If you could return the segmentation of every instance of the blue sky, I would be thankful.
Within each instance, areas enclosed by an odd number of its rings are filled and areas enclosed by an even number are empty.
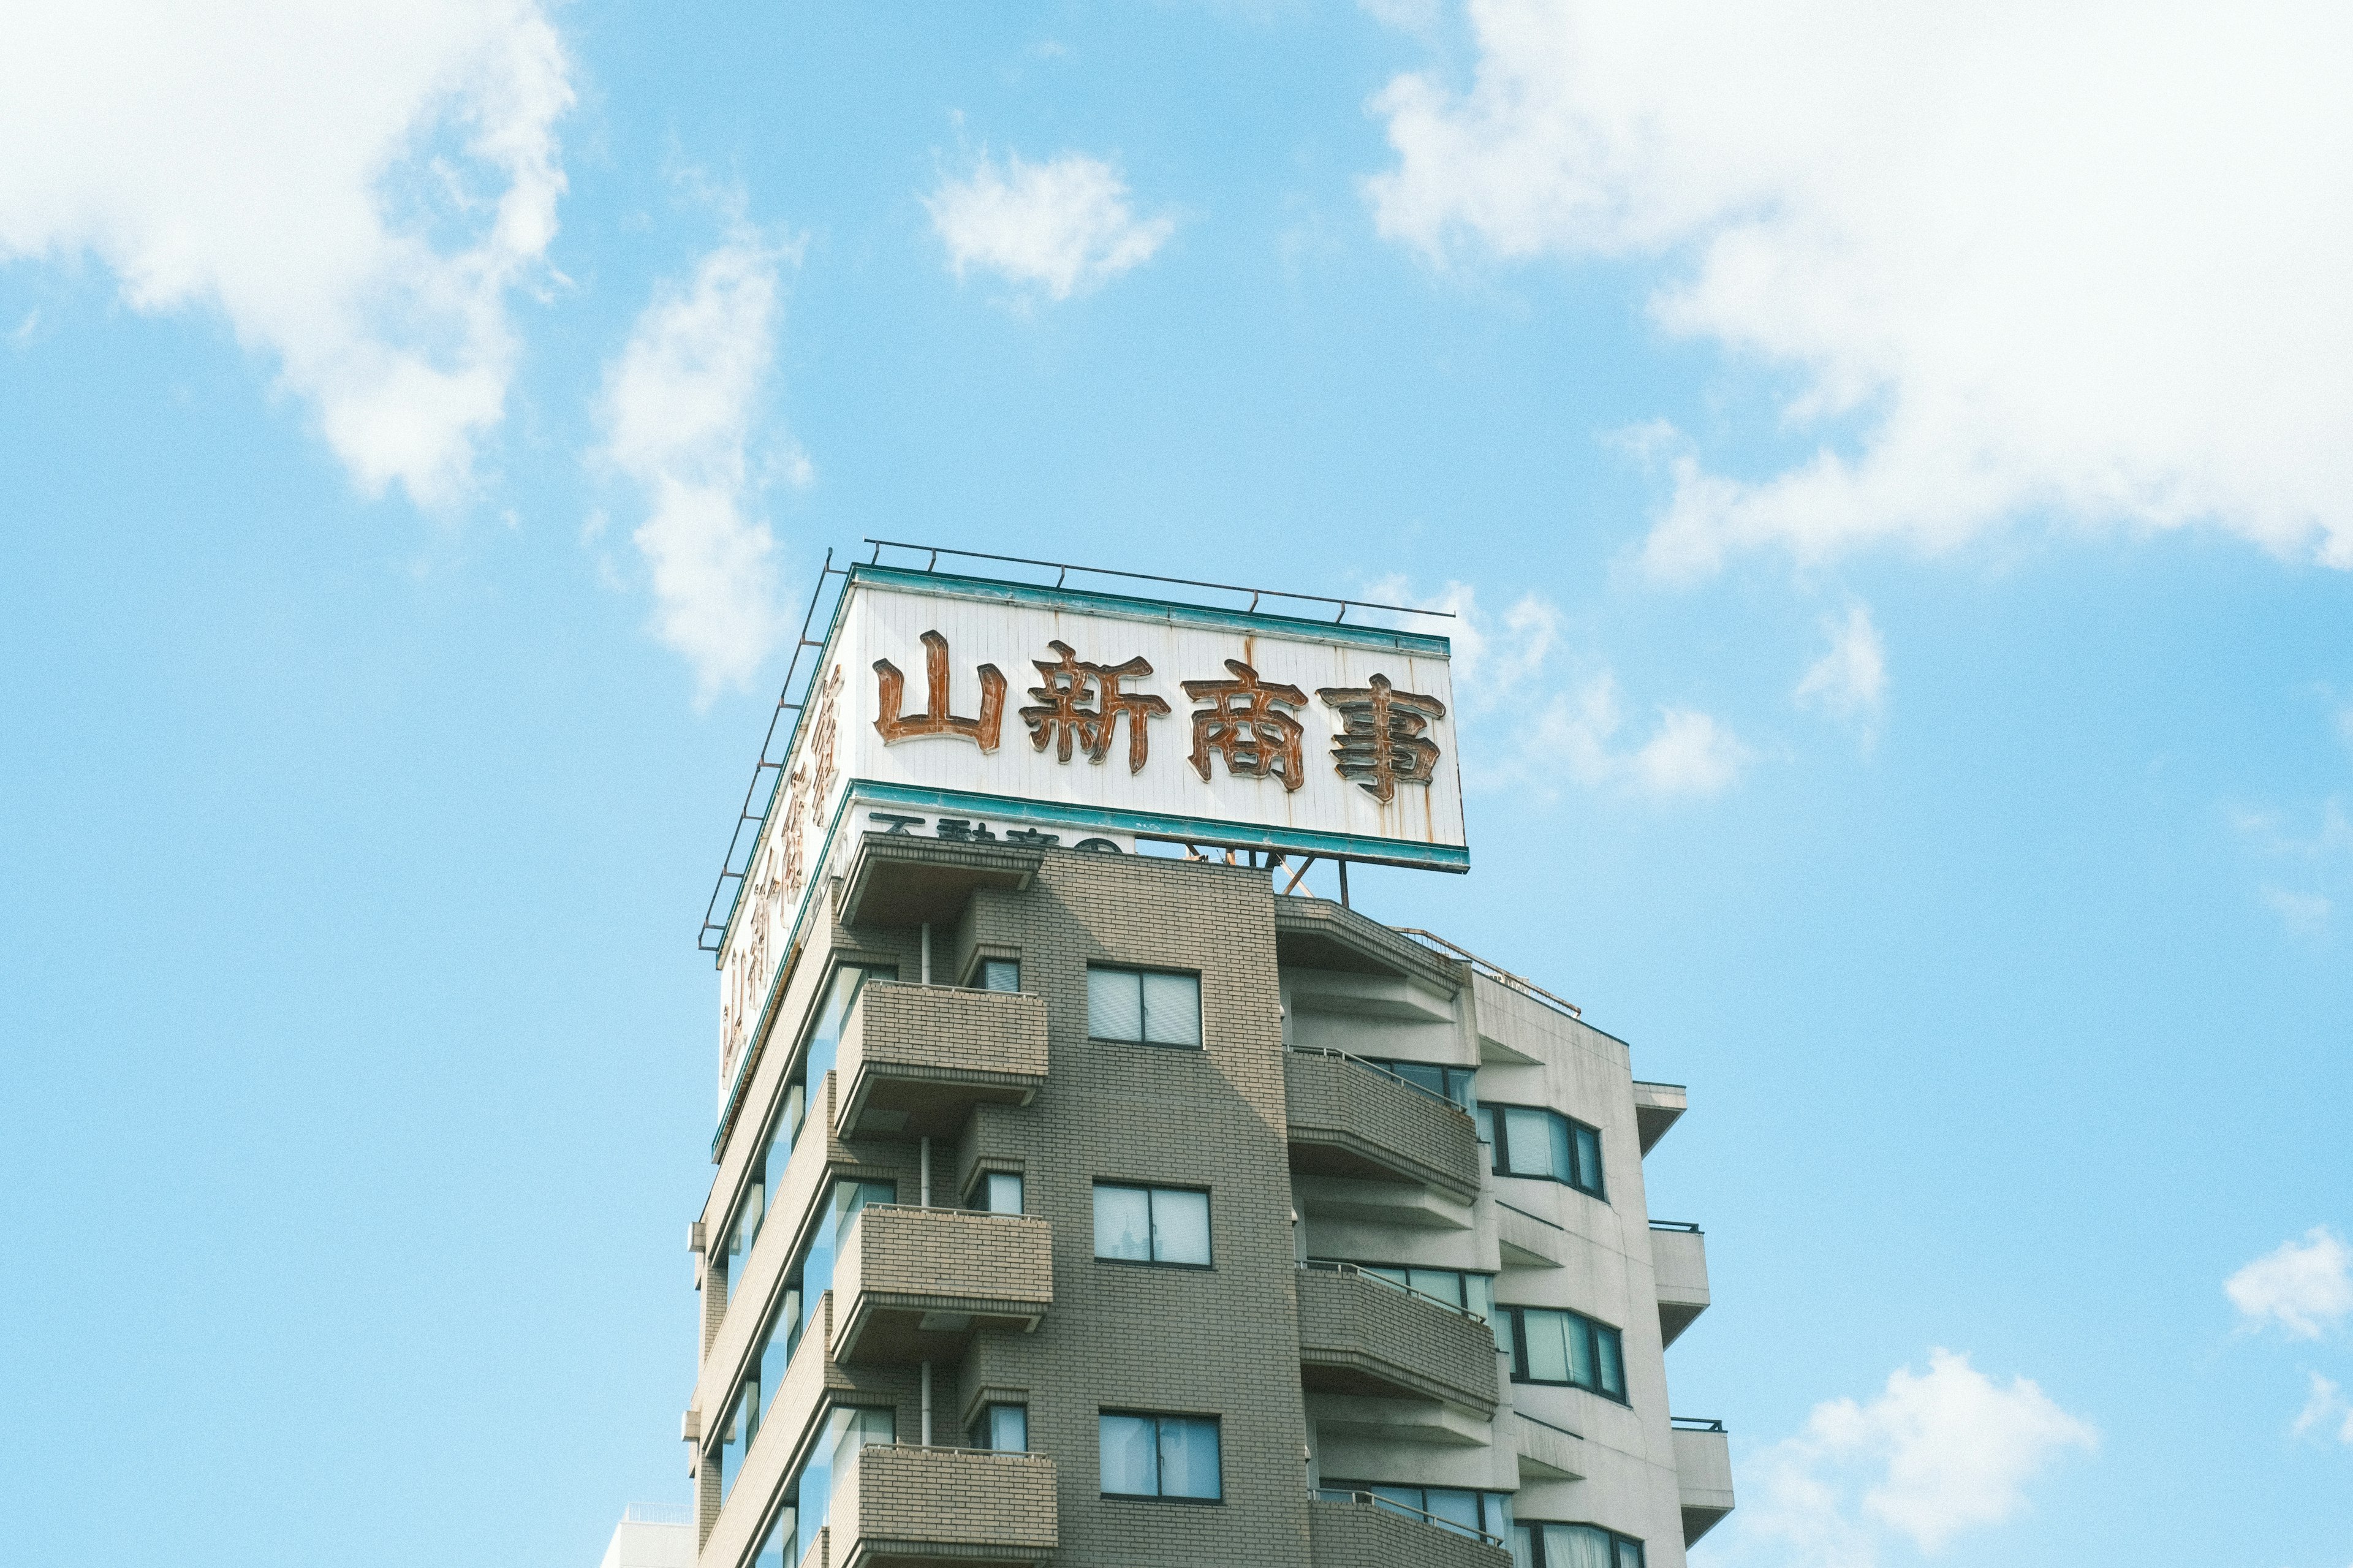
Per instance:
[[[2348,1152],[2353,769],[2353,131],[2339,105],[2353,36],[2333,8],[1989,7],[1936,19],[1833,4],[1609,8],[1570,0],[674,8],[506,5],[90,6],[33,22],[0,65],[0,805],[8,1084],[0,1100],[0,1492],[25,1561],[566,1564],[592,1561],[624,1501],[681,1499],[694,1312],[683,1231],[706,1185],[716,984],[692,937],[818,562],[871,534],[1458,608],[1472,874],[1364,876],[1361,905],[1451,937],[1573,997],[1694,1105],[1647,1168],[1654,1213],[1707,1227],[1716,1305],[1669,1354],[1677,1410],[1730,1423],[1743,1508],[1697,1554],[1729,1565],[2220,1561],[2330,1568],[2353,1560],[2353,1155]]]

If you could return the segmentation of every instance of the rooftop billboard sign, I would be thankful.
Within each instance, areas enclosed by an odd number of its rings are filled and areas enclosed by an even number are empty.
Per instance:
[[[849,573],[718,949],[723,982],[723,1094],[765,1016],[810,900],[862,832],[1127,851],[1141,838],[1458,870],[1468,869],[1447,640],[1440,637],[864,564]]]

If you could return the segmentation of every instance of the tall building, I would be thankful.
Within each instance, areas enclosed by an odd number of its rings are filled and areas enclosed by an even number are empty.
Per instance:
[[[1671,1568],[1734,1501],[1722,1427],[1670,1419],[1664,1349],[1708,1303],[1701,1235],[1648,1219],[1641,1160],[1685,1108],[1681,1087],[1636,1080],[1627,1047],[1546,991],[1445,942],[1299,890],[1313,858],[1467,869],[1442,637],[865,565],[844,580],[783,754],[765,759],[712,933],[723,983],[716,1180],[692,1234],[702,1306],[700,1369],[686,1418],[700,1568],[1021,1563]],[[1010,714],[1005,669],[1035,667],[1039,683]],[[905,670],[922,664],[925,703],[912,714]]]

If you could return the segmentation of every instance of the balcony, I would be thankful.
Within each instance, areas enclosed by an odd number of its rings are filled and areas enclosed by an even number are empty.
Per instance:
[[[955,1131],[973,1105],[981,1102],[1027,1104],[1044,1082],[1048,1063],[1046,1009],[1042,997],[1023,994],[870,981],[862,989],[841,1034],[836,1068],[842,1089],[838,1125],[842,1138],[945,1136]]]
[[[1514,1412],[1515,1418],[1511,1424],[1518,1470],[1522,1480],[1581,1479],[1588,1473],[1582,1436],[1523,1412]]]
[[[1051,1228],[1046,1220],[1028,1216],[894,1205],[872,1205],[860,1210],[840,1242],[834,1289],[843,1304],[832,1349],[838,1362],[899,1363],[956,1359],[977,1328],[1033,1329],[1052,1300]]]
[[[884,1444],[860,1448],[837,1473],[827,1524],[810,1555],[824,1568],[1024,1568],[1050,1562],[1059,1542],[1056,1467],[1040,1454]]]
[[[1646,1156],[1687,1110],[1687,1091],[1685,1086],[1637,1080],[1632,1085],[1637,1115],[1638,1141],[1641,1153]]]
[[[1303,1386],[1312,1391],[1349,1395],[1440,1401],[1469,1411],[1482,1420],[1491,1416],[1499,1398],[1495,1342],[1488,1324],[1462,1311],[1340,1263],[1302,1266],[1296,1276]]]
[[[1721,1421],[1676,1417],[1672,1419],[1672,1441],[1678,1479],[1681,1511],[1686,1547],[1695,1542],[1733,1510],[1735,1505],[1727,1435]]]
[[[1671,1345],[1711,1303],[1704,1237],[1696,1225],[1654,1221],[1651,1222],[1651,1247],[1662,1345]]]
[[[1309,1502],[1311,1568],[1391,1568],[1410,1563],[1416,1568],[1511,1568],[1511,1552],[1491,1537],[1472,1537],[1392,1502],[1377,1501],[1370,1493],[1323,1492]]]
[[[1479,1189],[1482,1153],[1472,1117],[1459,1107],[1366,1062],[1337,1052],[1294,1049],[1284,1054],[1290,1159],[1294,1170],[1314,1174],[1424,1184],[1461,1204],[1469,1204]]]

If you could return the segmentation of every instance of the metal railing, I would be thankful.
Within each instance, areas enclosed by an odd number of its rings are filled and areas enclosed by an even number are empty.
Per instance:
[[[876,547],[871,563],[879,565],[881,549],[887,548],[928,553],[923,571],[935,571],[940,556],[1033,566],[1058,571],[1054,587],[1063,587],[1070,573],[1208,589],[1251,595],[1249,610],[1255,613],[1261,597],[1341,606],[1335,623],[1344,619],[1347,608],[1355,607],[1391,613],[1455,619],[1454,612],[1276,590],[1019,557],[922,543],[880,540],[868,536],[860,542]]]
[[[1308,1258],[1298,1265],[1302,1270],[1341,1273],[1366,1279],[1387,1288],[1426,1301],[1433,1305],[1482,1324],[1489,1322],[1485,1315],[1381,1275],[1362,1265],[1337,1259]]]
[[[1475,971],[1567,1016],[1581,1021],[1581,1010],[1577,1005],[1444,938],[1419,928],[1392,927],[1398,934],[1408,936],[1472,965]]]
[[[1665,1231],[1700,1235],[1704,1234],[1700,1226],[1695,1223],[1670,1221],[1653,1219],[1649,1222],[1649,1228],[1654,1231]]]
[[[1633,1087],[1640,1089],[1645,1088],[1672,1089],[1687,1092],[1688,1085],[1653,1080],[1633,1080]]]
[[[1385,1064],[1335,1048],[1294,1046],[1288,1048],[1294,1054],[1335,1058],[1354,1063],[1466,1116],[1472,1113],[1451,1098],[1405,1077]]]
[[[630,1503],[624,1508],[623,1522],[629,1523],[685,1527],[693,1522],[692,1505],[673,1504]]]
[[[1496,1203],[1498,1206],[1534,1221],[1547,1227],[1566,1233],[1566,1227],[1554,1221],[1504,1201],[1499,1198]]]
[[[1418,1519],[1434,1527],[1502,1548],[1508,1548],[1503,1537],[1429,1512],[1366,1490],[1353,1490],[1318,1487],[1311,1489],[1311,1495],[1318,1500],[1370,1506],[1403,1516]]]
[[[1727,1430],[1722,1419],[1671,1416],[1671,1428],[1676,1430],[1723,1434]]]

